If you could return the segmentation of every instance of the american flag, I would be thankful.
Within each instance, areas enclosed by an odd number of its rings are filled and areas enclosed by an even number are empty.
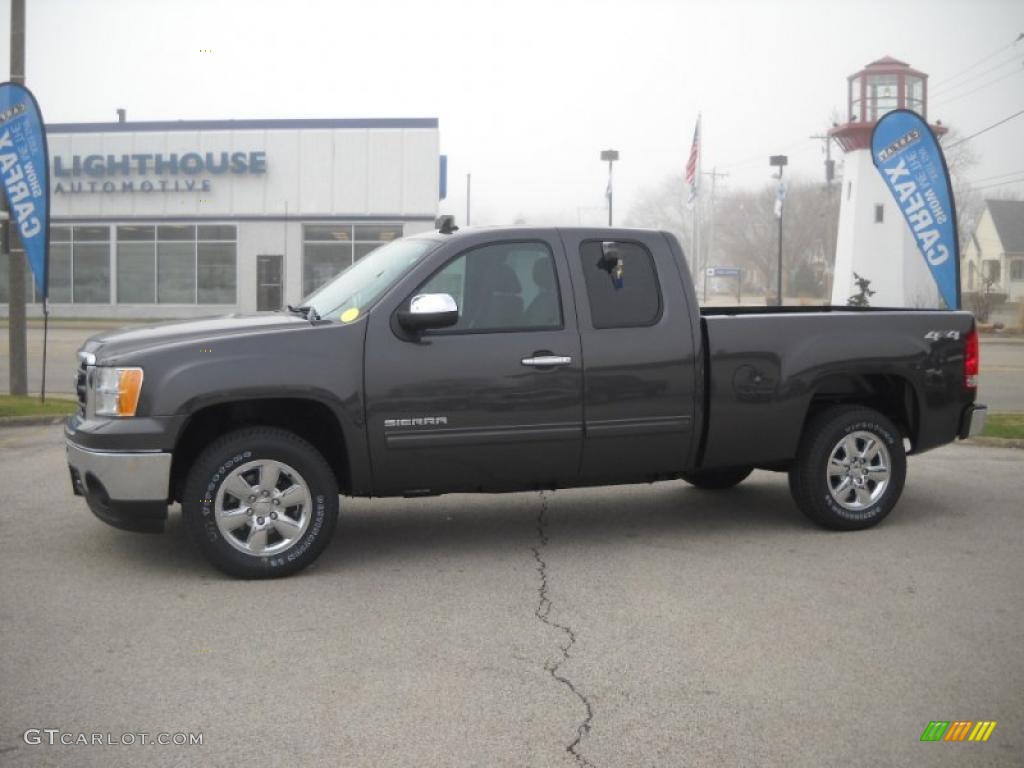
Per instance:
[[[698,118],[695,128],[690,154],[686,167],[685,180],[690,189],[687,204],[692,207],[698,195],[700,176],[699,168],[700,162],[700,135],[701,117],[698,113]]]

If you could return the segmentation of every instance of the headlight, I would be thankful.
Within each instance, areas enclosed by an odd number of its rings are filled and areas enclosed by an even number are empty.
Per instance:
[[[96,367],[94,375],[95,395],[95,414],[103,416],[135,416],[143,379],[143,370],[139,368]]]

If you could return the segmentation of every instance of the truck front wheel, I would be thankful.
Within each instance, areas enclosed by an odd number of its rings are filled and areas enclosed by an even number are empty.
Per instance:
[[[306,567],[318,557],[334,533],[338,512],[338,489],[334,473],[319,452],[309,443],[293,433],[278,428],[252,427],[229,433],[211,444],[194,462],[187,476],[182,504],[184,522],[188,532],[210,562],[225,573],[242,578],[270,578],[289,575]]]
[[[855,530],[873,526],[886,517],[900,498],[906,475],[906,458],[901,435],[889,419],[875,410],[861,406],[837,406],[823,411],[813,418],[806,429],[795,461],[790,471],[790,490],[799,508],[812,520],[825,527],[838,530]]]

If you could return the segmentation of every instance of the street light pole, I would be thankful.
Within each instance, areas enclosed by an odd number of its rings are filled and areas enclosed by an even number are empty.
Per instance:
[[[778,217],[778,254],[777,277],[777,306],[783,306],[783,280],[782,276],[783,262],[783,222],[785,189],[783,183],[783,174],[784,168],[788,163],[788,157],[783,155],[770,156],[769,162],[771,167],[778,167],[778,188],[777,193],[778,197],[776,202]]]
[[[600,160],[608,162],[608,182],[606,190],[606,195],[608,203],[608,227],[613,226],[613,163],[619,159],[619,152],[616,150],[605,150],[600,153]]]

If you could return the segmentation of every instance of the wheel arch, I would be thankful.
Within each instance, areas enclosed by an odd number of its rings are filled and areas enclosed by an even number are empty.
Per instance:
[[[362,484],[352,463],[354,436],[346,433],[342,420],[329,404],[315,398],[291,396],[232,399],[207,404],[191,413],[179,433],[173,454],[170,481],[171,497],[180,502],[186,477],[193,463],[206,446],[222,435],[234,430],[252,426],[269,426],[287,430],[305,439],[318,450],[331,467],[341,493],[349,494]]]
[[[920,404],[918,394],[912,382],[902,375],[889,373],[839,373],[825,376],[815,384],[805,412],[800,434],[803,435],[809,422],[822,410],[835,405],[862,405],[878,411],[890,419],[904,437],[910,441],[912,451],[917,442],[920,428]]]

